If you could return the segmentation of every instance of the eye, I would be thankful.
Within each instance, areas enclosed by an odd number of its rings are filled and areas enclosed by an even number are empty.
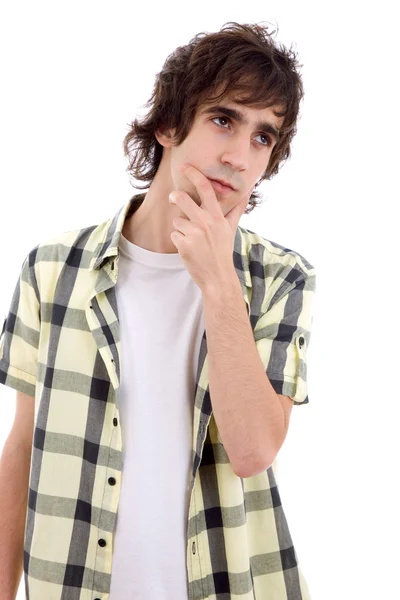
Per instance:
[[[271,146],[272,144],[272,140],[270,136],[262,133],[257,135],[264,138],[267,140],[267,143],[263,143],[260,145]]]
[[[271,146],[273,142],[272,138],[268,135],[263,133],[259,133],[257,137],[262,137],[266,139],[268,143],[260,143],[261,146],[267,146],[267,147]],[[221,120],[231,123],[231,119],[227,117],[223,116],[218,116],[212,119],[213,123],[216,119]],[[225,128],[227,128],[222,125],[217,124],[220,127]]]
[[[224,121],[230,122],[230,119],[224,116],[219,116],[221,117],[216,117],[211,120],[214,121],[217,119],[222,120],[226,120]],[[220,127],[222,126],[220,125],[219,125]]]

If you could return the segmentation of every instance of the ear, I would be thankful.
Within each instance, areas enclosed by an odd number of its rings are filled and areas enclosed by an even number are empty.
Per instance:
[[[165,128],[161,128],[163,129],[160,129],[155,132],[155,136],[158,142],[164,147],[170,148],[173,144],[173,139],[175,134],[176,128],[169,129]]]

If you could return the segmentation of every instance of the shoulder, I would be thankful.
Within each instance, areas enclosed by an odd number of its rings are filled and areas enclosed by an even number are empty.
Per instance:
[[[32,283],[39,293],[45,295],[54,288],[61,272],[68,266],[80,269],[88,269],[93,257],[106,236],[110,220],[102,223],[62,232],[43,240],[30,250],[23,260],[22,269],[22,278]]]
[[[252,262],[258,263],[263,267],[265,276],[275,278],[277,277],[285,279],[289,284],[292,280],[300,280],[315,276],[315,267],[303,254],[291,248],[286,247],[246,228],[239,226],[242,239],[242,254],[244,253],[248,256],[249,266]]]
[[[43,240],[30,250],[25,259],[32,266],[42,262],[63,262],[71,260],[71,256],[79,254],[82,260],[82,267],[91,258],[93,253],[105,237],[109,224],[109,220],[102,223],[67,231],[61,232]]]

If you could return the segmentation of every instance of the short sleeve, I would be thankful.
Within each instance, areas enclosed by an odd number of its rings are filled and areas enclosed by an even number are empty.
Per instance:
[[[0,383],[35,397],[36,378],[40,329],[40,304],[39,293],[34,268],[35,248],[29,254],[23,262],[19,277],[14,290],[8,314],[4,319],[0,339]]]
[[[309,347],[313,317],[312,310],[316,286],[315,269],[307,273],[296,270],[297,276],[293,282],[281,281],[267,309],[259,318],[254,329],[254,335],[258,351],[263,363],[270,382],[276,393],[292,397],[295,406],[309,403],[307,384],[307,351]]]

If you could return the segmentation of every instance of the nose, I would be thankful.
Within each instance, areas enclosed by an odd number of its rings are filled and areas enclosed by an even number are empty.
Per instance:
[[[228,164],[236,171],[242,171],[247,169],[249,164],[249,157],[250,145],[251,143],[248,138],[242,136],[240,139],[239,135],[236,139],[231,138],[222,155],[221,160],[224,164]]]

